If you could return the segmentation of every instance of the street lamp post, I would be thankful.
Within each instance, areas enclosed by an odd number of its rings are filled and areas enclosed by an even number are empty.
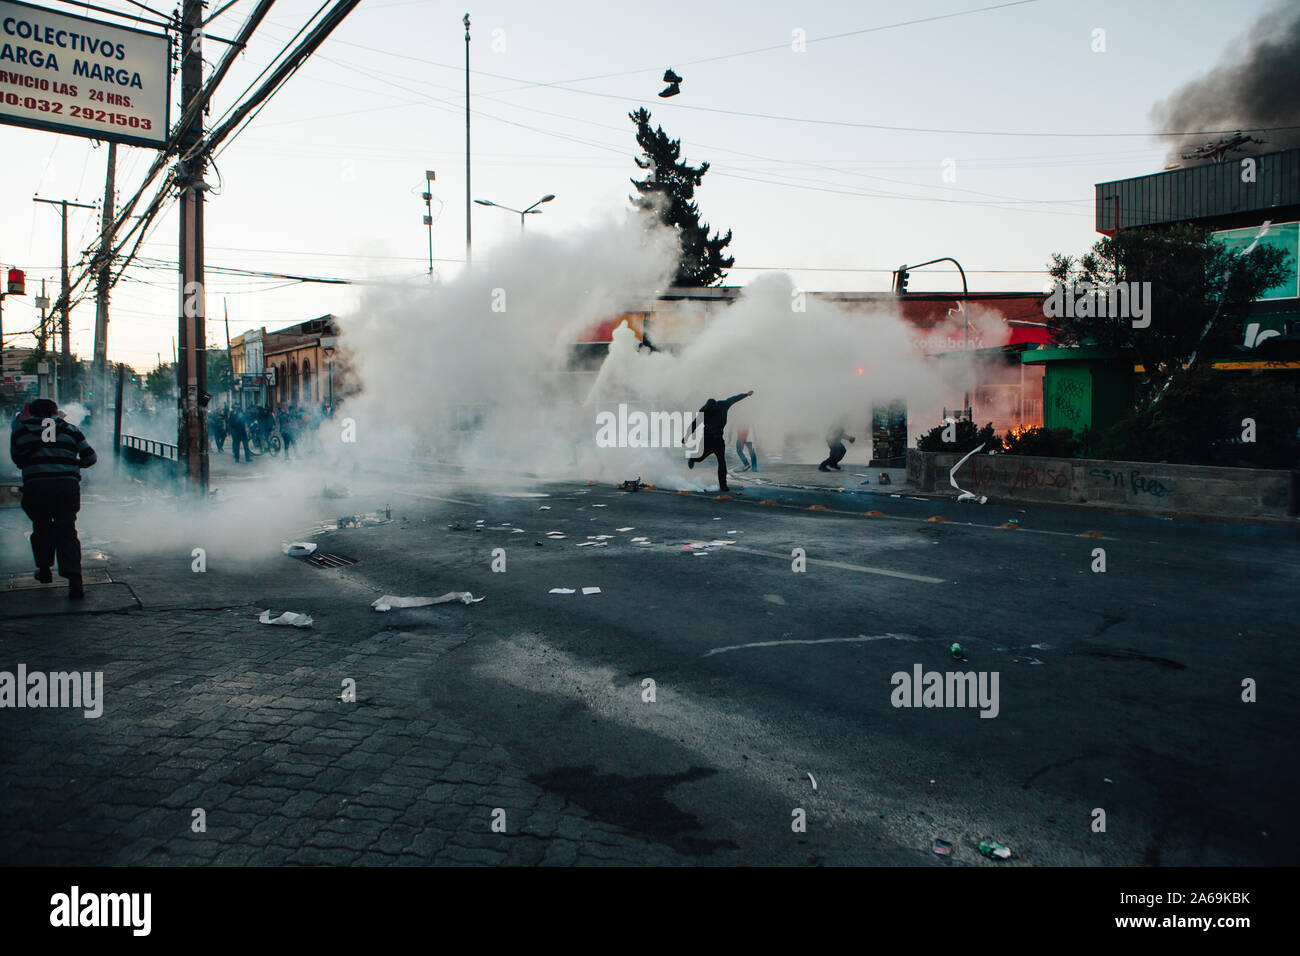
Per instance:
[[[963,351],[969,351],[969,317],[967,306],[969,296],[966,278],[963,267],[952,257],[941,257],[915,265],[901,267],[900,271],[906,271],[946,261],[952,263],[958,270],[961,276],[963,287],[962,311],[964,336],[963,343]],[[973,410],[971,406],[971,396],[968,389],[964,395],[964,406],[963,411],[969,421],[973,419]]]
[[[521,232],[524,231],[525,216],[529,214],[539,214],[543,211],[535,208],[544,203],[550,202],[556,198],[554,194],[548,194],[524,210],[518,210],[489,200],[479,199],[473,202],[486,206],[493,206],[519,215],[521,223]]]
[[[471,245],[471,211],[470,196],[471,192],[470,137],[470,43],[471,39],[470,30],[471,23],[469,13],[463,16],[465,49],[465,123],[466,129],[465,144],[466,166],[466,264],[467,268],[472,260]]]
[[[435,172],[431,170],[426,170],[426,191],[421,195],[426,204],[426,213],[424,217],[424,223],[428,230],[429,275],[432,276],[434,268],[433,263],[432,227],[433,221],[431,204],[432,196],[432,184],[435,179]]]

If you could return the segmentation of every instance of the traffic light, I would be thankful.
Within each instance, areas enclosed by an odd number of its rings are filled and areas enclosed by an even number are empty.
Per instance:
[[[894,292],[898,295],[902,295],[906,293],[909,273],[905,265],[900,267],[895,272]]]

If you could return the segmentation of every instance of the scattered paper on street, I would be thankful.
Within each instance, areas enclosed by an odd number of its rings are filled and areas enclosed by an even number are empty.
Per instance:
[[[270,609],[261,612],[259,622],[263,624],[302,627],[311,627],[314,619],[308,615],[287,611],[272,620]]]
[[[385,612],[395,608],[407,608],[428,606],[438,604],[459,602],[465,604],[480,603],[484,597],[475,598],[472,593],[467,592],[448,592],[436,598],[414,596],[408,597],[385,595],[372,602],[372,606],[376,611]]]

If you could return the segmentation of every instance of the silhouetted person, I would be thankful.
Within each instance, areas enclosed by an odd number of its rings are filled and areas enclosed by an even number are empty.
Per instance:
[[[855,437],[850,435],[841,427],[836,427],[828,436],[827,441],[831,455],[818,465],[820,471],[840,470],[839,462],[845,457],[847,451],[844,441],[855,443]]]
[[[240,448],[243,448],[245,462],[251,461],[251,451],[249,445],[248,427],[246,422],[244,410],[240,409],[232,409],[230,414],[229,425],[232,448],[235,462],[240,462]]]
[[[757,458],[754,446],[754,437],[753,430],[744,424],[736,426],[735,443],[736,452],[743,466],[742,471],[750,470],[757,471],[758,467]],[[748,451],[748,458],[745,456]]]
[[[228,411],[220,411],[214,416],[213,423],[213,432],[218,453],[224,451],[224,444],[227,434],[228,428],[227,421]]]
[[[295,447],[297,422],[293,409],[282,410],[278,417],[278,427],[281,435],[284,453],[286,462],[289,458],[290,449]]]
[[[724,431],[726,424],[728,411],[732,405],[753,394],[753,389],[746,393],[741,393],[724,400],[708,399],[700,409],[701,417],[694,418],[683,440],[684,446],[702,420],[704,428],[701,455],[688,459],[688,467],[693,469],[694,465],[712,454],[717,457],[720,492],[727,492]]]
[[[84,598],[80,543],[76,531],[76,518],[80,504],[80,470],[95,465],[97,456],[79,429],[60,417],[56,403],[48,398],[31,401],[29,414],[18,422],[11,431],[11,458],[23,475],[22,508],[33,523],[31,545],[36,564],[35,579],[43,583],[52,582],[51,569],[57,556],[59,575],[69,581],[69,599]]]

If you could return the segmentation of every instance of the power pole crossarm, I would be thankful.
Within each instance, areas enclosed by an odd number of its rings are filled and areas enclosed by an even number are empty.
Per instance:
[[[61,294],[54,307],[60,314],[60,325],[62,378],[66,384],[70,379],[70,286],[68,264],[68,234],[67,211],[70,206],[75,208],[94,209],[94,206],[65,200],[54,200],[34,198],[35,202],[58,207],[60,211],[62,227],[61,270]]]

